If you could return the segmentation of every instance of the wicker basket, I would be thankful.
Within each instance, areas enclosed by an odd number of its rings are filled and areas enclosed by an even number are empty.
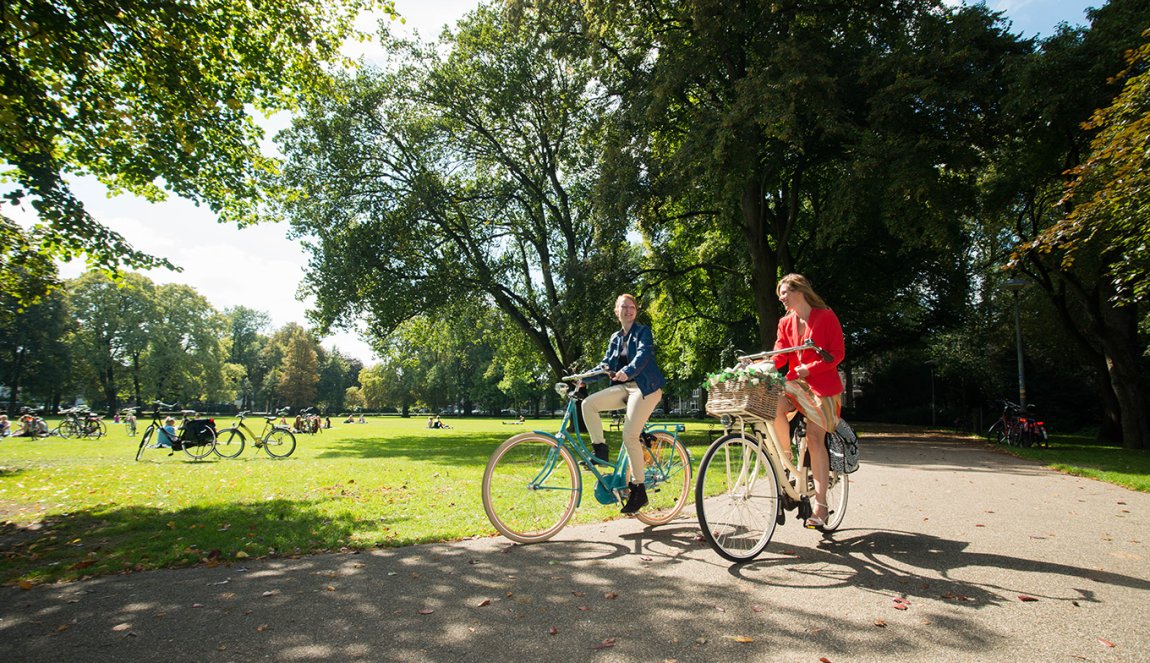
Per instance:
[[[729,414],[734,415],[749,415],[764,419],[774,419],[779,397],[784,391],[783,384],[762,382],[755,385],[746,380],[730,380],[717,384],[709,389],[706,410],[711,415]]]

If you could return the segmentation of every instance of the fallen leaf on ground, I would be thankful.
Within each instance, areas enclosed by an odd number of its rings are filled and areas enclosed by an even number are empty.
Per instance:
[[[262,593],[261,597],[269,597],[274,596],[279,594],[279,590],[270,590]]]
[[[266,624],[261,624],[255,629],[259,632],[263,632],[269,629],[269,625],[265,623]]]
[[[429,615],[434,613],[435,611],[429,608],[419,609],[418,614],[423,615]]]
[[[549,628],[549,635],[553,636],[557,634],[559,630],[555,627],[553,626]]]
[[[832,663],[828,658],[824,657],[820,657],[819,662],[822,663]]]
[[[735,636],[731,636],[731,639],[739,643],[752,643],[755,641],[750,636],[740,635]]]
[[[724,612],[727,610],[723,607],[719,606],[714,606],[715,609],[720,612]]]
[[[885,628],[888,624],[882,619],[877,619],[875,620],[874,621],[874,625],[881,628]]]
[[[752,610],[757,613],[762,612],[763,612],[764,608],[758,605],[752,605]]]
[[[117,632],[131,630],[131,624],[127,623],[120,623],[112,628],[112,630]]]
[[[1018,599],[1023,602],[1032,602],[1037,601],[1040,599],[1027,595],[1018,595]]]
[[[1098,641],[1102,644],[1108,647],[1114,647],[1117,646],[1113,643],[1107,640],[1102,638],[1098,638]]]
[[[477,607],[484,607],[489,605],[492,603],[491,599],[487,598],[488,599],[483,599],[478,605]]]
[[[610,600],[616,599],[619,595],[615,592],[608,592],[604,594],[604,598]]]
[[[899,610],[904,610],[902,611],[908,610],[908,605],[899,603],[894,605],[894,609]]]
[[[617,641],[613,638],[608,638],[593,647],[593,649],[598,650],[614,647]]]
[[[577,610],[582,611],[588,611],[589,609],[589,607],[585,606],[579,606],[578,605]]]

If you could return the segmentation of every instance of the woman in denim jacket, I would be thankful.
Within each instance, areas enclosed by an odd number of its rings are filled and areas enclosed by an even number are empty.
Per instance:
[[[638,310],[636,297],[624,293],[616,299],[615,314],[622,328],[611,336],[606,353],[601,364],[608,369],[612,385],[587,397],[581,404],[587,430],[597,456],[606,460],[607,452],[600,414],[604,410],[626,409],[626,416],[622,431],[624,446],[628,455],[630,475],[628,499],[621,512],[627,514],[635,513],[648,502],[644,483],[645,465],[640,436],[650,416],[662,398],[662,388],[666,381],[656,362],[653,337],[650,327],[635,322]]]

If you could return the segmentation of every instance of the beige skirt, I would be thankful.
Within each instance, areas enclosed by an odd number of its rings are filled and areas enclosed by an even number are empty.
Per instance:
[[[823,428],[824,431],[834,431],[839,423],[841,411],[842,393],[831,396],[817,396],[804,379],[788,380],[785,386],[786,395],[793,405],[810,421]]]

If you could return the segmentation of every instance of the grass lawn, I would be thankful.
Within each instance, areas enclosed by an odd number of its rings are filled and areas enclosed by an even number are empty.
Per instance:
[[[425,430],[426,418],[370,418],[366,424],[334,424],[334,428],[315,435],[299,435],[297,451],[289,459],[273,460],[250,445],[238,459],[193,461],[181,452],[152,451],[141,463],[133,460],[138,441],[128,438],[122,425],[109,424],[109,436],[99,440],[4,438],[0,446],[0,583],[46,582],[126,571],[355,548],[405,545],[496,534],[483,512],[480,495],[482,474],[489,455],[503,439],[528,429],[556,430],[558,418],[517,425],[490,419],[452,419],[447,430]],[[618,506],[600,506],[587,490],[573,522],[590,522],[619,517]],[[684,438],[697,465],[708,441],[709,421],[690,422]],[[613,460],[620,444],[617,431],[607,433]]]
[[[1061,472],[1096,479],[1143,492],[1150,492],[1150,452],[1126,450],[1118,446],[1102,444],[1095,441],[1093,434],[1051,435],[1049,448],[1024,448],[1002,447],[1017,456],[1037,460]]]

